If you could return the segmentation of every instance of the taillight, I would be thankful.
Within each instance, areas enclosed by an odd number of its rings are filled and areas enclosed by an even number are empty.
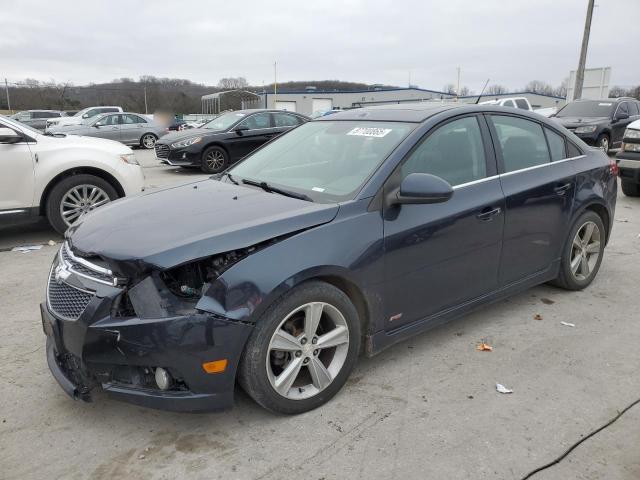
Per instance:
[[[619,174],[619,169],[618,165],[616,161],[610,159],[609,168],[610,166],[610,171],[611,175],[616,176],[620,175]]]

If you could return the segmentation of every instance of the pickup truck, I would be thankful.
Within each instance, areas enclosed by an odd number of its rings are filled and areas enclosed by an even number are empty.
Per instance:
[[[621,150],[617,153],[616,158],[618,161],[619,173],[621,180],[621,185],[623,193],[628,196],[636,197],[640,196],[640,120],[636,120],[628,125],[625,131],[622,142]]]

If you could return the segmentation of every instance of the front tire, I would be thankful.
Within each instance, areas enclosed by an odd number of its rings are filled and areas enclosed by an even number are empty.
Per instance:
[[[585,288],[594,280],[600,267],[602,261],[606,239],[606,231],[601,217],[594,212],[588,211],[580,216],[570,231],[561,260],[559,276],[551,283],[567,290],[581,290]]]
[[[361,330],[358,314],[352,302],[342,291],[324,282],[310,281],[299,286],[274,303],[258,320],[245,348],[239,365],[238,378],[240,385],[258,404],[271,411],[284,414],[298,414],[317,408],[330,400],[343,386],[356,363],[360,348]]]
[[[621,183],[621,187],[624,195],[632,197],[636,197],[640,196],[640,184],[628,181],[622,180]]]
[[[222,148],[218,146],[213,146],[203,150],[201,168],[203,172],[213,174],[220,173],[227,167],[229,158],[227,152]]]
[[[140,141],[140,146],[147,149],[154,149],[157,138],[154,134],[148,133],[144,135],[143,135]]]
[[[48,197],[46,205],[46,214],[50,223],[57,232],[63,235],[66,229],[90,211],[118,198],[118,194],[112,185],[103,179],[93,175],[85,174],[79,174],[65,178],[53,187]]]

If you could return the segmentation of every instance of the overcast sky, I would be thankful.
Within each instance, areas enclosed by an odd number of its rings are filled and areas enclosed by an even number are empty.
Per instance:
[[[80,1],[22,0],[2,3],[0,10],[0,75],[14,81],[30,78],[82,84],[143,75],[184,78],[214,86],[222,76],[244,76],[253,85],[273,82],[273,61],[278,62],[278,81],[335,79],[406,86],[409,80],[423,88],[440,89],[446,84],[456,82],[456,66],[462,69],[461,83],[478,92],[487,78],[516,90],[535,78],[557,86],[577,65],[587,0],[397,0],[249,1],[121,1]],[[586,67],[612,66],[612,84],[627,86],[640,84],[640,0],[597,0]]]

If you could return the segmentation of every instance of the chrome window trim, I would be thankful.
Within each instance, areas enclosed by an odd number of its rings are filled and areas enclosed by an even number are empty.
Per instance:
[[[66,266],[68,270],[76,275],[92,281],[113,287],[116,281],[111,270],[103,268],[74,255],[68,247],[66,241],[58,253],[58,259],[60,263]],[[113,280],[108,281],[97,278],[78,271],[66,262],[63,256],[63,248],[70,257],[71,257],[73,261],[80,263],[91,270],[111,276]],[[84,291],[84,290],[74,287],[79,290]]]
[[[548,162],[543,164],[531,166],[526,168],[504,173],[497,175],[500,177],[509,176],[517,173],[524,172],[536,169],[543,167],[551,166],[557,164],[582,158],[587,156],[583,154],[578,156],[555,161]]]
[[[578,156],[550,162],[544,164],[538,165],[533,166],[518,170],[495,175],[453,186],[452,185],[452,189],[455,190],[471,186],[488,181],[493,179],[511,175],[517,173],[528,171],[543,167],[554,165],[560,163],[579,159],[587,156],[583,154]]]
[[[13,209],[11,210],[4,210],[0,211],[0,215],[7,214],[19,213],[23,213],[28,211],[28,209]]]

